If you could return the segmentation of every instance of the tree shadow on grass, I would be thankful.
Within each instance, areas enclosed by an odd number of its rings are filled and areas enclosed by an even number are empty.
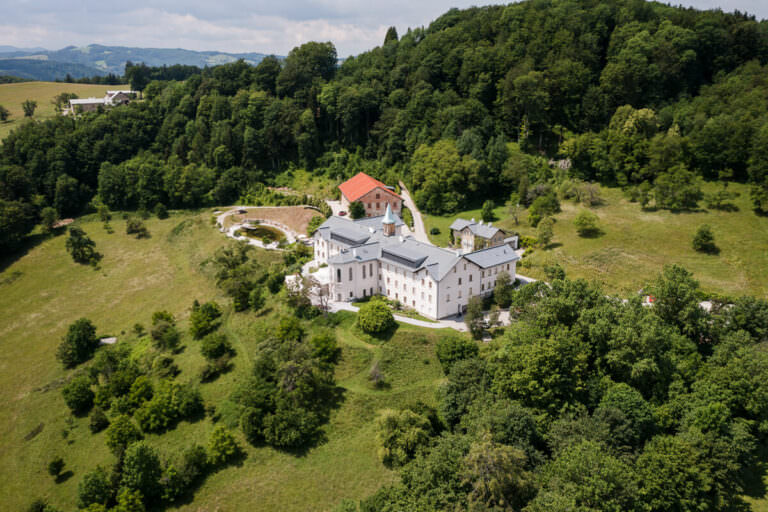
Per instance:
[[[754,459],[754,463],[743,466],[741,470],[741,475],[744,485],[744,495],[757,499],[765,498],[767,490],[766,488],[765,477],[768,472],[768,463],[764,462],[768,459],[768,445],[763,443]]]
[[[582,238],[591,239],[595,239],[601,237],[605,235],[605,233],[602,229],[598,228],[590,230],[579,233],[579,236]]]
[[[74,472],[70,470],[64,471],[66,472],[61,473],[55,478],[55,482],[56,484],[60,484],[65,482],[71,478],[73,475],[74,477]]]
[[[51,235],[38,233],[27,235],[16,249],[0,257],[0,273],[4,271],[14,263],[19,260],[27,254],[33,249],[49,238],[51,238]]]

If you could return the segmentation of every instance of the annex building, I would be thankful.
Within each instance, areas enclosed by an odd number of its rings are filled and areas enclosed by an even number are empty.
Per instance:
[[[349,211],[350,203],[359,202],[363,204],[367,217],[383,216],[388,206],[397,215],[401,214],[403,200],[399,194],[395,193],[393,187],[388,186],[382,182],[364,173],[360,172],[350,179],[340,185],[342,210]]]
[[[397,301],[430,319],[438,319],[462,313],[472,295],[487,295],[493,292],[499,272],[507,272],[514,281],[518,255],[509,243],[465,253],[434,246],[401,234],[404,222],[387,207],[384,215],[354,220],[336,216],[328,218],[314,233],[314,257],[318,264],[327,264],[330,272],[329,292],[333,301],[351,301],[374,295],[382,295]]]

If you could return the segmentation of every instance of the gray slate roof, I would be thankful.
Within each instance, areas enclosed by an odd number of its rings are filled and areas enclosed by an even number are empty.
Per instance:
[[[421,242],[410,236],[384,236],[381,227],[381,217],[363,219],[355,221],[341,217],[332,216],[321,225],[314,236],[345,246],[340,253],[328,258],[330,264],[341,264],[377,260],[381,260],[385,263],[401,267],[414,272],[425,268],[432,278],[439,282],[459,261],[464,258],[484,268],[517,260],[519,257],[510,246],[504,245],[473,252],[462,256],[453,251]],[[362,240],[359,244],[354,240]]]
[[[466,228],[469,228],[474,235],[487,239],[489,239],[496,235],[501,230],[499,228],[469,220],[459,218],[452,223],[450,227],[451,230],[461,231]]]
[[[519,260],[520,258],[514,250],[508,245],[505,244],[472,252],[464,255],[464,258],[474,263],[482,268],[486,268],[501,264]]]

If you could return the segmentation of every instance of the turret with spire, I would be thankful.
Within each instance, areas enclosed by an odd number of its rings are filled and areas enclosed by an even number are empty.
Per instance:
[[[387,205],[386,211],[382,222],[383,234],[386,236],[394,236],[395,234],[396,221],[394,216],[391,210],[389,202]]]

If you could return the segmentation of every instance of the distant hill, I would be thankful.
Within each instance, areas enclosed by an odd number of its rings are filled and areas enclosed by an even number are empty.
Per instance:
[[[74,78],[88,77],[107,74],[96,68],[77,63],[65,62],[35,58],[0,58],[0,75],[8,75],[33,80],[48,81],[52,81],[65,78],[67,74]],[[4,56],[7,54],[0,54]]]
[[[64,64],[72,64],[82,66],[77,72],[68,71],[73,77],[114,74],[123,75],[126,61],[143,62],[150,66],[157,66],[179,64],[202,67],[219,65],[243,59],[250,64],[258,64],[266,55],[261,53],[241,53],[237,54],[213,51],[205,51],[201,52],[181,49],[142,48],[94,45],[81,47],[69,46],[56,51],[42,50],[26,50],[0,46],[0,54],[6,58],[56,62],[55,68],[61,69]],[[42,80],[50,80],[50,74],[30,77]],[[0,68],[0,74],[6,74],[4,68]],[[46,72],[45,67],[40,67],[41,73]],[[32,71],[32,64],[27,68]]]
[[[0,53],[28,52],[44,52],[48,50],[42,47],[26,48],[20,48],[13,46],[4,45],[0,45]]]

